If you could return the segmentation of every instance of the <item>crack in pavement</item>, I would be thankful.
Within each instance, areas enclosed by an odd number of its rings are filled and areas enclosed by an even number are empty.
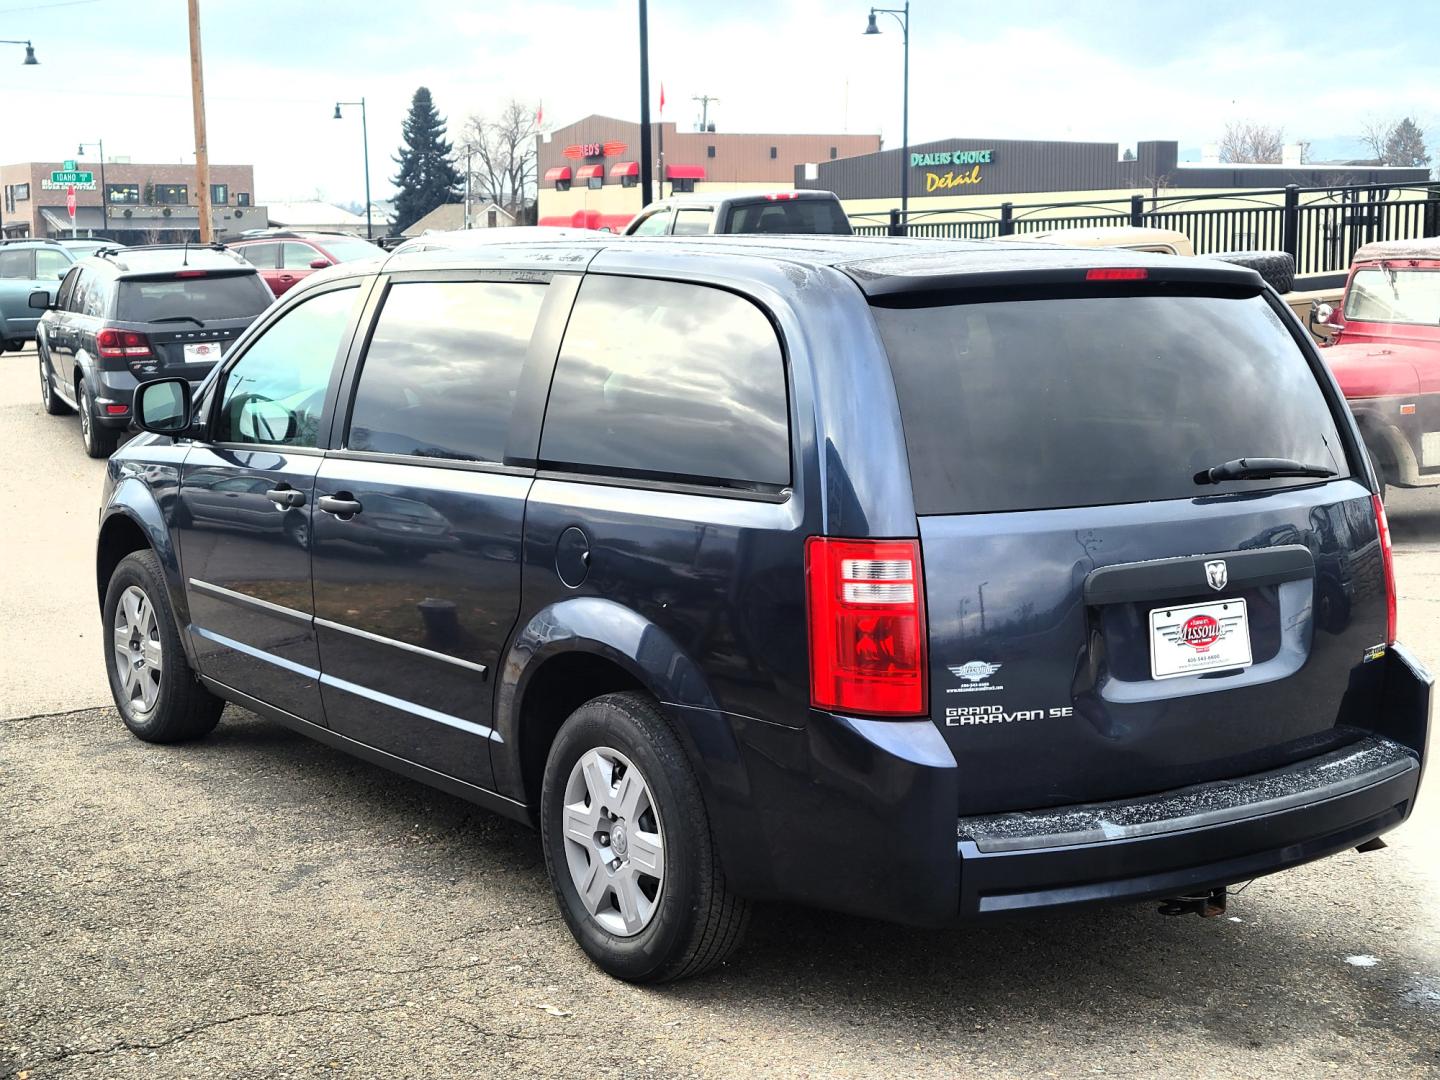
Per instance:
[[[158,1050],[219,1027],[257,1018],[286,1018],[313,1012],[329,1013],[339,1015],[372,1015],[388,1011],[402,1010],[413,1006],[402,1004],[367,1007],[336,1007],[334,1002],[321,1002],[310,1005],[278,1010],[257,1010],[191,1025],[157,1042],[139,1042],[121,1041],[106,1047],[93,1047],[68,1050],[26,1066],[21,1070],[35,1070],[61,1063],[72,1058],[86,1056],[102,1056],[138,1050]]]

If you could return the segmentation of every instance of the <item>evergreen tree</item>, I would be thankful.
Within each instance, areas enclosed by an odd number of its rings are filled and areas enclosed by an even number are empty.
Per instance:
[[[1405,117],[1393,126],[1387,135],[1384,147],[1383,161],[1387,166],[1424,167],[1430,164],[1431,158],[1426,148],[1424,132],[1410,117]]]
[[[393,159],[400,169],[392,181],[399,189],[394,201],[395,211],[391,232],[399,233],[440,205],[458,201],[461,196],[462,178],[451,161],[452,147],[446,137],[446,124],[435,108],[430,90],[422,86],[415,92],[409,114],[402,125],[403,145]]]

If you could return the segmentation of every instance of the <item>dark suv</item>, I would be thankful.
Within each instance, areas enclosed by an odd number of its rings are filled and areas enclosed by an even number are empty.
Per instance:
[[[164,376],[179,376],[197,384],[250,323],[274,300],[253,265],[217,246],[154,245],[102,251],[72,267],[53,299],[44,289],[31,293],[30,305],[45,312],[36,329],[42,404],[48,413],[57,416],[79,411],[82,442],[89,457],[102,458],[113,452],[123,430],[130,424],[132,391],[139,382]]]
[[[1252,271],[1199,260],[986,242],[596,238],[393,256],[381,267],[339,268],[294,290],[255,326],[192,400],[188,382],[164,379],[140,389],[140,436],[111,459],[96,561],[109,678],[124,721],[139,738],[163,743],[205,735],[230,700],[315,738],[539,827],[558,906],[584,950],[607,971],[632,981],[681,977],[720,962],[739,940],[750,899],[780,898],[920,925],[1108,900],[1166,898],[1170,910],[1222,910],[1226,886],[1370,842],[1411,813],[1426,745],[1431,679],[1394,640],[1392,554],[1373,474],[1344,403],[1301,326]]]

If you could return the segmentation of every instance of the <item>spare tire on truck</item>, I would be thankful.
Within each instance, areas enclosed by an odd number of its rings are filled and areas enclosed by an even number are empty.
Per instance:
[[[1227,262],[1253,269],[1281,295],[1290,292],[1294,289],[1295,265],[1293,257],[1285,251],[1238,251],[1212,254],[1203,257]]]

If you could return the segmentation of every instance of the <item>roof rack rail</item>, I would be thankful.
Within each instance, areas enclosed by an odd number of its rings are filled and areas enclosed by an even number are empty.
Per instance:
[[[48,244],[54,246],[63,246],[58,239],[46,237],[40,237],[27,236],[23,237],[18,237],[0,238],[0,245],[23,243],[33,243]]]
[[[215,251],[229,251],[228,247],[222,242],[216,241],[208,244],[192,243],[163,243],[132,245],[126,246],[122,250],[126,252],[170,250]]]

